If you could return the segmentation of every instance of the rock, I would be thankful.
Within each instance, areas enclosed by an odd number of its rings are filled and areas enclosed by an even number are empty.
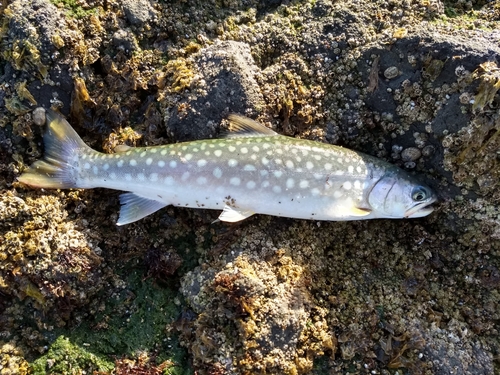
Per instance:
[[[202,49],[193,58],[197,80],[190,89],[192,93],[173,109],[168,109],[165,121],[170,135],[178,141],[208,138],[214,137],[221,120],[231,112],[244,114],[250,111],[254,113],[265,105],[257,83],[255,77],[259,71],[251,55],[250,47],[246,44],[232,41],[223,41]],[[183,105],[190,109],[186,112],[179,113],[178,108]],[[187,122],[190,126],[184,126]]]
[[[142,26],[146,24],[150,23],[154,20],[157,15],[157,13],[151,4],[150,0],[122,0],[121,4],[128,20],[132,25],[137,26]]]

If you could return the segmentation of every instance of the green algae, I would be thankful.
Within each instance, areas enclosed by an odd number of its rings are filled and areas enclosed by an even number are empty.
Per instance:
[[[49,0],[56,6],[64,8],[66,12],[67,16],[72,17],[78,19],[82,19],[86,17],[97,13],[97,9],[94,8],[86,9],[80,5],[81,2],[74,0]]]
[[[171,333],[171,325],[177,318],[181,310],[178,293],[172,288],[158,285],[151,278],[144,280],[143,269],[132,264],[131,269],[122,271],[127,274],[120,292],[111,295],[102,311],[72,329],[58,329],[53,333],[57,338],[46,354],[32,363],[33,374],[57,373],[66,374],[73,373],[79,369],[88,373],[92,371],[110,371],[115,367],[110,358],[134,358],[145,352],[158,364],[167,361],[173,364],[166,373],[179,375],[192,373],[187,364],[187,352],[180,346],[177,334]]]
[[[34,362],[31,367],[31,371],[33,375],[56,374],[77,374],[83,371],[111,371],[114,367],[112,362],[94,354],[75,344],[68,338],[61,335],[56,340],[51,346],[49,350],[45,355]]]

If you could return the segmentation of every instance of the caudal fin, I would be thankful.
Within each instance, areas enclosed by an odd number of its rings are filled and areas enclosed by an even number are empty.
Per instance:
[[[42,188],[64,189],[65,188],[78,188],[78,160],[81,155],[96,152],[85,144],[67,121],[60,115],[50,109],[46,111],[46,119],[47,127],[44,137],[44,141],[45,151],[43,159],[37,161],[30,166],[18,179],[21,183],[35,187]]]

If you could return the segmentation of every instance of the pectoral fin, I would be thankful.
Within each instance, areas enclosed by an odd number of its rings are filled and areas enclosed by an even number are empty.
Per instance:
[[[369,215],[372,211],[371,209],[362,208],[358,207],[350,207],[348,212],[349,216],[361,217]]]
[[[120,144],[122,145],[117,145],[114,149],[114,150],[116,153],[120,153],[125,152],[132,149],[132,147],[124,144]]]
[[[245,219],[253,215],[256,212],[254,212],[250,210],[243,210],[239,209],[226,205],[223,210],[223,211],[218,218],[218,220],[228,222],[237,222]]]
[[[133,193],[125,193],[120,195],[120,203],[122,204],[118,221],[117,220],[117,225],[122,225],[131,223],[141,219],[149,215],[166,206],[166,204],[162,202],[155,201],[148,198],[141,197]]]

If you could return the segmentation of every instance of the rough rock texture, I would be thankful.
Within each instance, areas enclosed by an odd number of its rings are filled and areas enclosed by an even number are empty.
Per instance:
[[[499,45],[500,9],[495,1],[342,1],[318,0],[313,2],[225,1],[154,2],[16,0],[1,6],[0,113],[0,373],[38,373],[108,372],[115,366],[115,373],[230,374],[330,374],[335,373],[490,374],[499,372],[500,272],[500,49]],[[114,225],[119,207],[117,193],[108,191],[48,191],[28,189],[15,181],[24,168],[42,155],[42,127],[32,119],[34,107],[59,107],[88,145],[111,153],[119,143],[140,146],[216,137],[228,112],[240,112],[256,118],[282,134],[337,144],[378,156],[415,174],[438,192],[441,200],[430,217],[414,220],[325,223],[257,216],[235,225],[213,223],[218,212],[167,208],[134,224],[119,228]]]
[[[169,135],[180,141],[216,137],[217,124],[229,113],[255,113],[264,106],[263,98],[255,78],[258,71],[252,57],[248,44],[231,41],[223,41],[203,49],[193,56],[194,69],[197,73],[190,85],[192,93],[189,97],[182,100],[172,109],[166,108],[165,121]],[[186,127],[187,122],[190,126]],[[207,123],[206,119],[210,119]]]

